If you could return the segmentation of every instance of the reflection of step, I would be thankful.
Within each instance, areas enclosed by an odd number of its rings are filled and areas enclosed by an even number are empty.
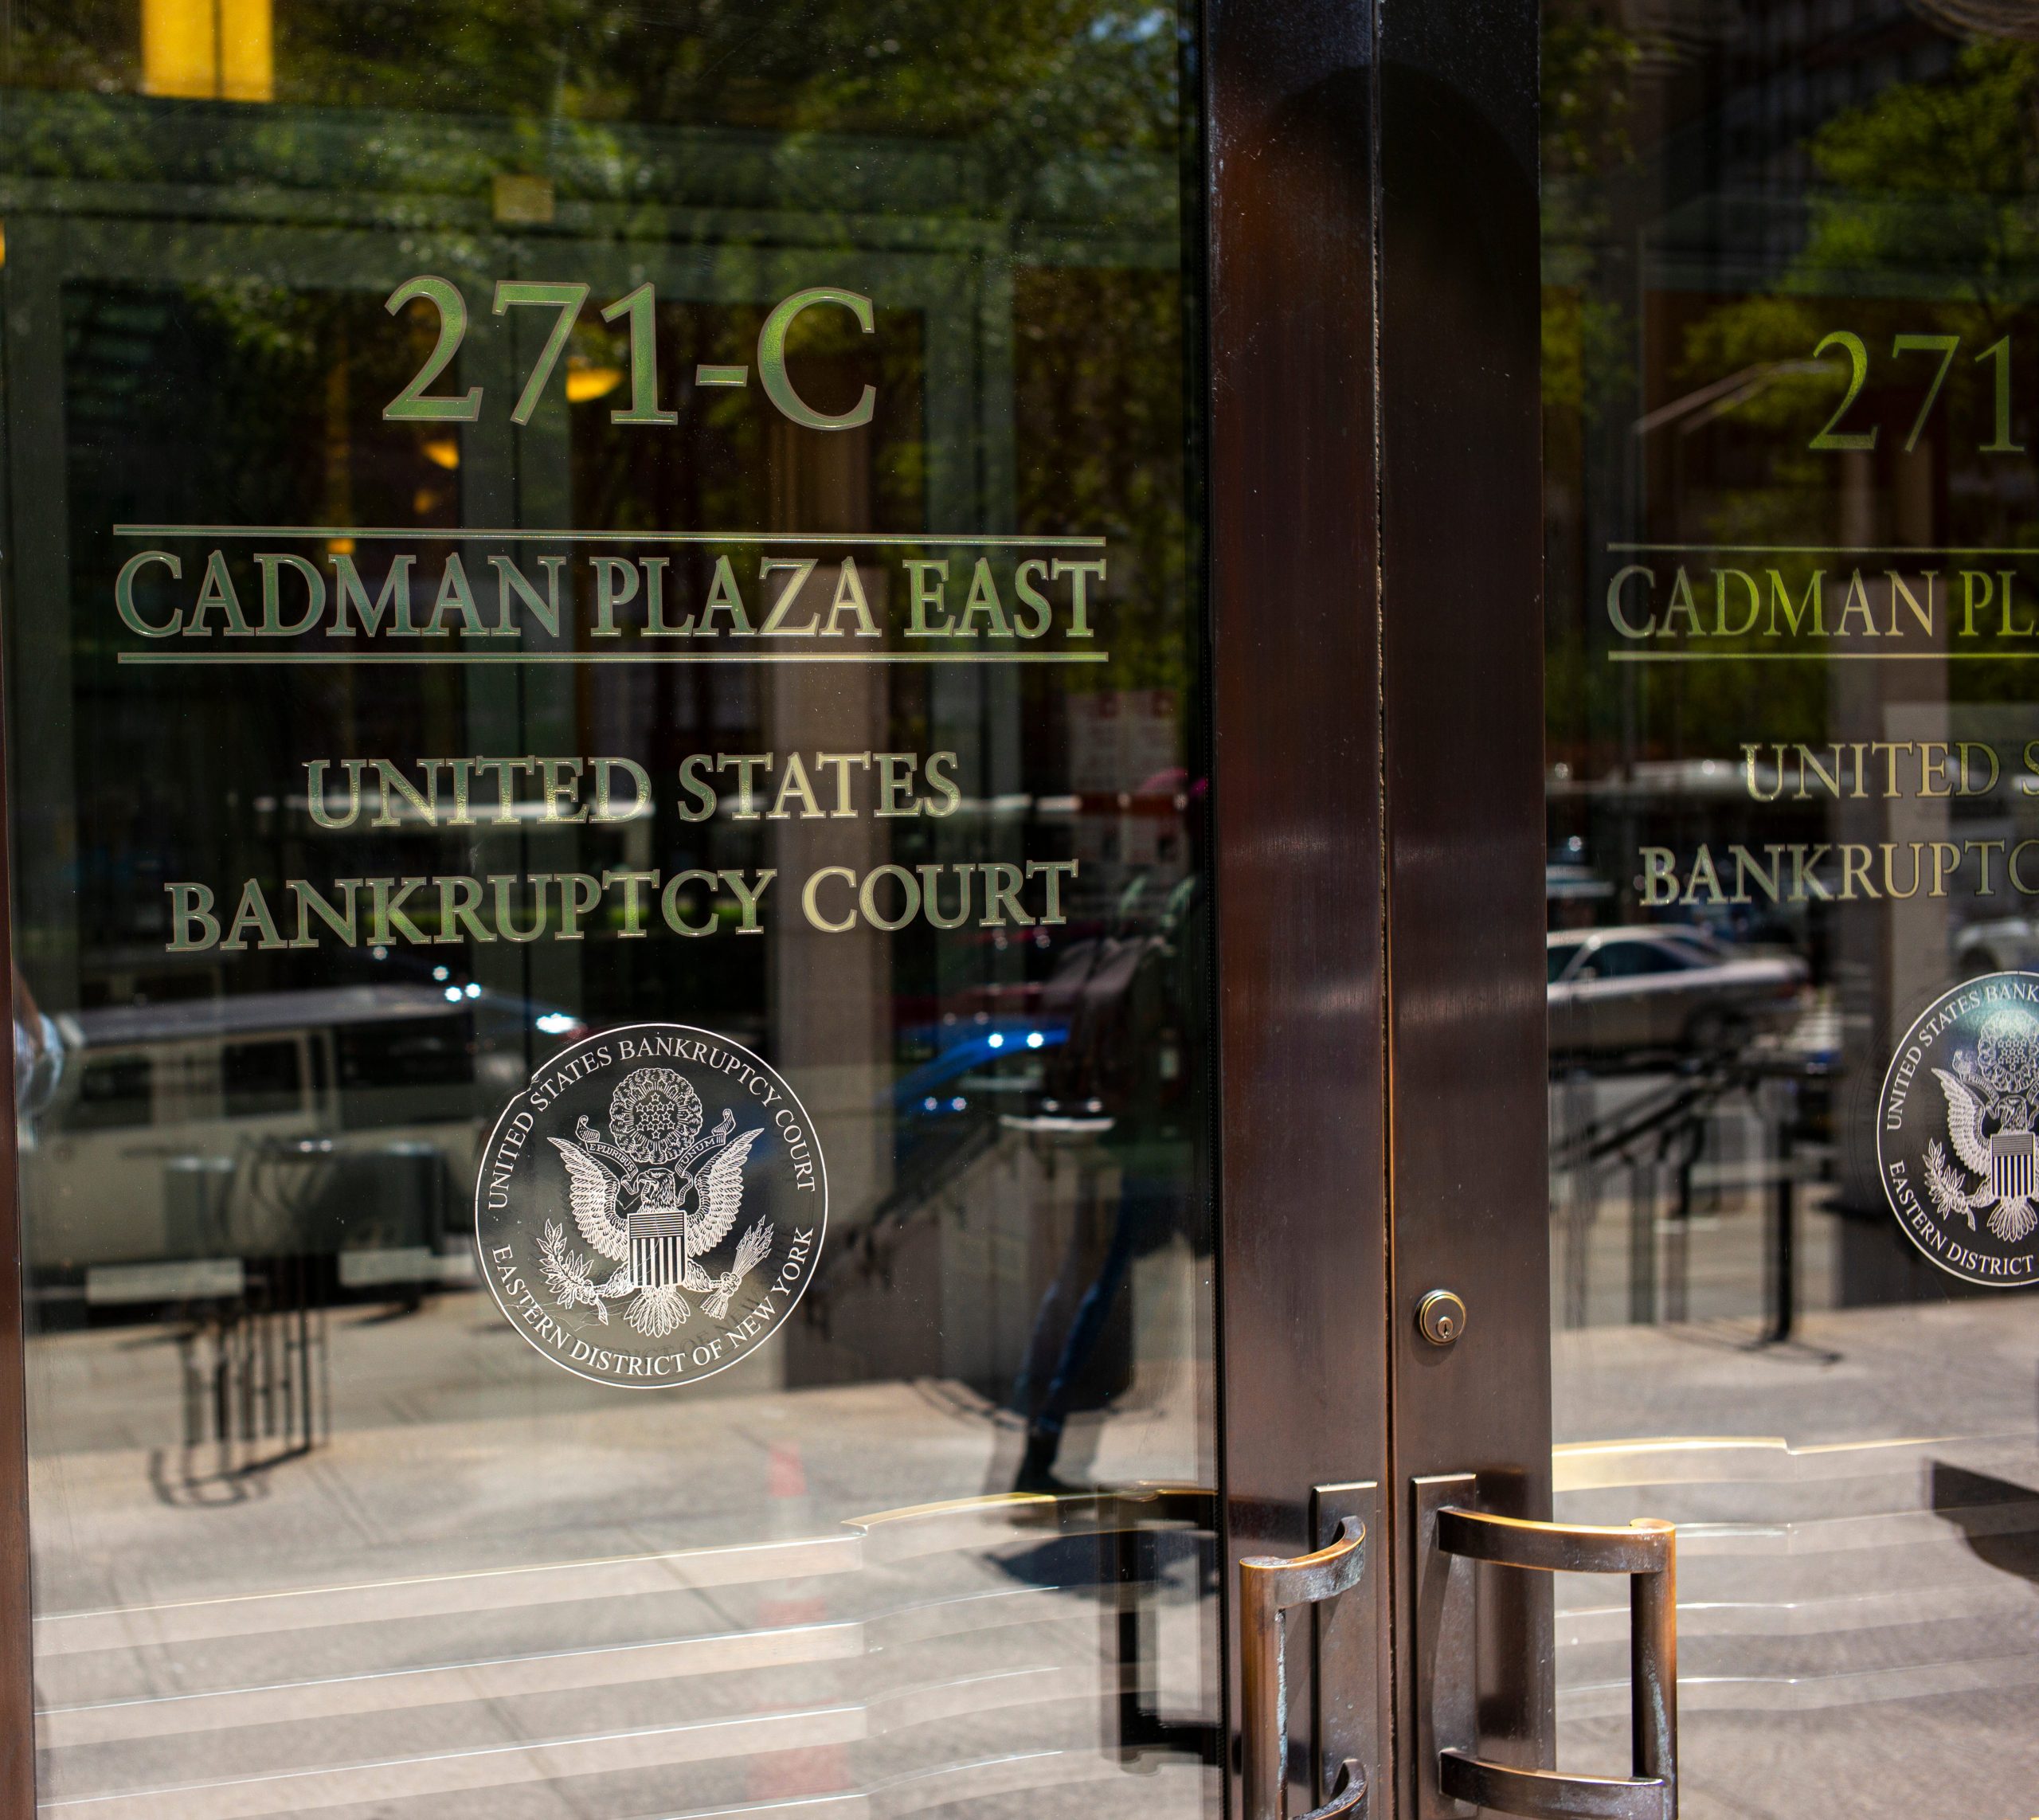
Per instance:
[[[2039,1684],[2039,1456],[2029,1438],[1892,1442],[1794,1450],[1776,1440],[1674,1440],[1609,1443],[1556,1450],[1559,1520],[1614,1524],[1646,1512],[1678,1524],[1680,1699],[1684,1708],[1762,1712],[1820,1708]],[[1601,1717],[1628,1710],[1628,1615],[1625,1587],[1570,1578],[1559,1583],[1557,1629],[1561,1718]]]
[[[991,1497],[885,1514],[804,1539],[51,1615],[38,1619],[38,1742],[47,1808],[108,1820],[241,1820],[346,1808],[393,1820],[498,1820],[518,1790],[516,1814],[671,1813],[736,1806],[758,1813],[757,1764],[780,1753],[818,1752],[839,1785],[802,1794],[801,1813],[839,1803],[874,1818],[1003,1792],[1051,1792],[1121,1768],[1099,1749],[1101,1716],[1112,1713],[1116,1601],[1099,1597],[1119,1532],[1137,1526],[1167,1560],[1143,1595],[1204,1622],[1195,1603],[1208,1545],[1172,1507],[1149,1499]],[[810,1599],[825,1591],[829,1617],[759,1629],[745,1618]],[[1163,1776],[1125,1779],[1136,1812],[1195,1767],[1171,1760]]]

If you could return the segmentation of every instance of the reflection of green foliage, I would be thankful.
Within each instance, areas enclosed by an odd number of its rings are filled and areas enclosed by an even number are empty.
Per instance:
[[[1610,18],[1598,0],[1549,0],[1544,10],[1541,53],[1542,165],[1545,183],[1543,227],[1545,245],[1560,269],[1544,293],[1542,389],[1547,412],[1589,413],[1622,382],[1624,328],[1618,311],[1575,280],[1586,276],[1584,247],[1603,225],[1595,179],[1626,164],[1633,155],[1626,127],[1629,81],[1638,53],[1636,41]]]
[[[1981,452],[1994,421],[1994,361],[1976,358],[2009,335],[2014,359],[2013,440],[2037,448],[2031,300],[2039,292],[2039,46],[1994,40],[1963,47],[1944,76],[1888,85],[1809,135],[1800,251],[1764,290],[1715,302],[1666,292],[1654,329],[1674,351],[1657,362],[1637,414],[1680,405],[1637,444],[1657,508],[1650,526],[1614,531],[1736,544],[1822,545],[1861,537],[2019,546],[2039,543],[2030,510],[2032,455]],[[1641,752],[1730,756],[1744,740],[1819,739],[1829,734],[1834,679],[1827,664],[1722,664],[1623,673],[1603,660],[1604,622],[1585,573],[1567,571],[1563,511],[1591,466],[1611,458],[1580,438],[1599,380],[1611,394],[1630,354],[1618,333],[1595,346],[1591,323],[1593,257],[1607,217],[1608,151],[1581,158],[1548,92],[1572,85],[1579,26],[1569,8],[1546,13],[1546,164],[1559,205],[1545,212],[1546,449],[1558,562],[1548,677],[1552,750],[1632,726]],[[1844,397],[1850,363],[1837,346],[1814,362],[1814,349],[1837,329],[1859,335],[1869,357],[1869,379],[1841,429],[1878,431],[1874,455],[1814,452],[1806,445]],[[2029,671],[2017,664],[1966,663],[1950,667],[1948,694],[1964,700],[2029,696]],[[1939,357],[1893,349],[1896,336],[1955,335],[1961,344],[1912,456],[1904,452]],[[1712,557],[1691,558],[1703,614],[1710,620]],[[1818,557],[1774,560],[1802,589]],[[1836,597],[1848,575],[1828,562]]]
[[[1571,287],[1547,286],[1544,291],[1541,327],[1543,396],[1547,410],[1583,413],[1597,417],[1610,397],[1625,389],[1632,377],[1626,338],[1626,323],[1621,312],[1607,299]]]
[[[957,6],[949,0],[833,0],[766,8],[725,0],[674,0],[649,12],[607,0],[353,0],[346,6],[277,0],[277,100],[311,106],[479,112],[550,119],[730,125],[781,131],[883,131],[1015,141],[1059,151],[1136,147],[1173,155],[1177,33],[1172,10],[1101,0],[1036,0],[998,8]],[[16,86],[132,91],[139,82],[139,23],[134,0],[17,0],[7,81]]]
[[[1837,328],[1860,335],[1870,359],[1870,381],[1842,428],[1878,430],[1877,468],[1857,473],[1856,484],[1895,487],[1895,464],[1916,460],[1948,468],[1937,538],[2002,544],[2033,543],[2039,530],[2020,515],[2005,519],[2004,463],[2021,458],[1977,452],[1994,417],[1994,362],[1976,358],[2014,329],[2039,268],[2039,47],[1988,40],[1965,47],[1945,78],[1896,85],[1826,123],[1809,145],[1820,186],[1810,194],[1805,247],[1773,290],[1710,309],[1686,328],[1679,378],[1695,389],[1738,375],[1744,381],[1731,408],[1736,445],[1759,449],[1759,476],[1719,487],[1704,499],[1706,532],[1724,542],[1804,543],[1845,538],[1841,497],[1849,471],[1837,456],[1806,446],[1845,394],[1850,362],[1838,346],[1814,362],[1812,351]],[[1824,667],[1767,675],[1761,690],[1741,700],[1732,684],[1739,666],[1720,666],[1678,677],[1673,684],[1684,724],[1709,744],[1732,738],[1818,737],[1826,711]],[[1961,344],[1913,457],[1903,453],[1939,357],[1893,350],[1899,334],[1957,335]],[[2025,693],[2016,666],[1960,665],[1949,679],[1951,693],[1971,700]],[[2016,341],[2021,417],[2029,342]],[[1746,460],[1721,472],[1723,479],[1747,471]]]
[[[2039,256],[2039,213],[2032,198],[2039,185],[2039,47],[1983,41],[1963,51],[1951,80],[1903,84],[1828,123],[1812,143],[1814,166],[1837,193],[1817,199],[1809,245],[1792,288],[1818,290],[1846,276],[1896,271],[1931,271],[1954,290],[1984,304],[2001,301],[2007,286],[2028,284]]]
[[[139,0],[12,0],[0,41],[0,76],[9,85],[108,92],[131,92],[140,82],[140,33]]]
[[[1098,685],[1117,688],[1186,686],[1192,657],[1188,629],[1180,282],[1175,273],[1058,268],[1023,272],[1016,283],[1016,427],[1019,471],[1018,524],[1040,534],[1103,533],[1111,542],[1112,663]]]
[[[1590,0],[1549,0],[1544,10],[1541,47],[1542,148],[1544,172],[1548,178],[1602,174],[1626,161],[1631,153],[1626,128],[1629,80],[1639,52],[1636,41]]]
[[[1829,299],[1888,289],[1890,280],[1930,273],[1943,290],[1938,299],[1905,307],[1906,329],[1962,335],[1974,353],[2002,334],[2006,293],[2028,289],[2039,264],[2039,47],[1985,41],[1965,49],[1950,80],[1898,85],[1830,122],[1812,139],[1813,164],[1830,188],[1814,195],[1807,245],[1775,294],[1752,296],[1712,311],[1687,335],[1686,372],[1723,374],[1755,362],[1803,362],[1826,331],[1839,325]],[[1800,424],[1847,370],[1836,355],[1831,374],[1782,375],[1737,407],[1739,421],[1768,429]],[[1966,376],[1959,364],[1950,386]]]
[[[1984,39],[1962,51],[1951,80],[1899,84],[1860,108],[1838,115],[1816,135],[1812,151],[1820,175],[1829,182],[1867,190],[1982,195],[2029,201],[2039,171],[2039,46]]]

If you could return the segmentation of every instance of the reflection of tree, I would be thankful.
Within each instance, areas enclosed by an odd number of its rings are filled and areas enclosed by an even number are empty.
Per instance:
[[[1133,147],[1173,155],[1177,39],[1172,10],[1102,0],[1030,0],[998,7],[957,6],[950,0],[817,0],[812,5],[762,8],[721,0],[673,0],[653,10],[603,0],[354,0],[344,6],[276,0],[277,100],[309,106],[479,112],[562,119],[718,124],[783,131],[878,131],[999,139],[1068,151]],[[19,86],[132,92],[139,80],[135,0],[14,0],[7,82]]]
[[[1922,278],[1939,294],[1904,307],[1909,330],[1961,335],[1974,353],[2001,337],[2039,268],[2039,47],[1984,41],[1963,49],[1949,79],[1898,85],[1829,123],[1811,142],[1813,165],[1827,188],[1811,196],[1806,245],[1775,294],[1751,297],[1708,314],[1688,335],[1687,370],[1716,375],[1761,362],[1800,362],[1835,323],[1830,299],[1916,290]],[[1826,374],[1783,373],[1737,408],[1739,421],[1778,432],[1783,442],[1797,425],[1823,421],[1845,366]],[[1984,399],[1990,376],[1958,362],[1943,409]]]
[[[1599,257],[1610,237],[1608,180],[1630,166],[1634,155],[1628,129],[1630,84],[1640,47],[1605,0],[1548,0],[1543,11],[1541,54],[1544,282],[1542,295],[1541,362],[1547,520],[1546,585],[1552,606],[1546,651],[1546,721],[1553,752],[1566,749],[1585,726],[1597,669],[1576,617],[1591,566],[1582,542],[1587,505],[1579,484],[1606,417],[1632,386],[1629,311]]]
[[[1542,159],[1545,178],[1587,177],[1605,174],[1624,163],[1632,153],[1626,125],[1629,106],[1628,83],[1640,52],[1636,41],[1594,0],[1549,0],[1544,10],[1541,43]]]
[[[1187,633],[1187,538],[1180,283],[1176,272],[1062,268],[1025,271],[1016,280],[1016,410],[1020,528],[1039,534],[1103,534],[1111,540],[1112,663],[1098,684],[1116,688],[1186,686],[1192,655]]]
[[[1861,335],[1872,358],[1872,383],[1850,417],[1850,427],[1878,429],[1877,484],[1888,486],[1894,462],[1916,458],[1945,464],[1943,538],[2002,544],[2039,542],[2024,510],[2006,521],[2006,464],[2029,468],[2029,456],[1978,452],[1994,420],[1995,363],[1974,358],[2014,330],[2039,270],[2039,46],[1982,41],[1964,48],[1947,77],[1897,85],[1832,120],[1811,139],[1810,159],[1823,186],[1809,197],[1806,245],[1775,291],[1709,310],[1686,330],[1683,378],[1694,386],[1743,372],[1755,381],[1732,412],[1737,437],[1759,440],[1766,456],[1754,483],[1724,485],[1708,503],[1706,530],[1723,541],[1802,542],[1812,536],[1842,538],[1840,462],[1806,444],[1839,401],[1849,364],[1834,351],[1815,366],[1807,358],[1826,333],[1840,327]],[[1902,452],[1938,356],[1895,357],[1892,342],[1899,333],[1958,335],[1962,342],[1915,458]],[[1763,693],[1763,710],[1783,738],[1819,722],[1824,678],[1814,670],[1794,704],[1779,679]],[[2017,678],[1995,666],[1964,666],[1952,688],[1967,699],[2023,692]],[[2013,440],[2029,443],[2030,346],[2013,342],[2019,397]],[[1684,679],[1688,714],[1709,725],[1714,707],[1697,678]]]
[[[1542,230],[1546,247],[1556,254],[1556,281],[1544,288],[1542,382],[1547,408],[1565,413],[1590,409],[1589,385],[1602,397],[1622,357],[1619,317],[1607,299],[1591,295],[1585,285],[1586,249],[1607,230],[1604,178],[1629,163],[1633,152],[1626,128],[1630,79],[1639,53],[1634,39],[1610,19],[1595,0],[1552,0],[1544,9],[1541,45],[1542,164],[1545,187]]]
[[[1938,540],[2007,544],[2039,542],[2029,515],[2030,456],[1978,453],[1994,422],[1995,363],[1974,358],[2021,325],[2039,269],[2039,45],[1982,41],[1963,48],[1945,76],[1891,85],[1811,135],[1800,249],[1772,285],[1692,312],[1698,299],[1669,293],[1659,320],[1679,352],[1657,374],[1672,383],[1637,404],[1645,412],[1685,402],[1690,410],[1651,429],[1650,494],[1665,503],[1654,534],[1728,544],[1821,544],[1862,534],[1842,523],[1844,486],[1884,512],[1872,542],[1927,535],[1888,522],[1900,461],[1916,460]],[[1556,746],[1626,718],[1652,743],[1716,757],[1747,739],[1821,738],[1828,710],[1826,667],[1736,665],[1621,676],[1570,628],[1572,606],[1555,616],[1550,663],[1550,731]],[[1546,221],[1546,270],[1579,282],[1545,292],[1546,445],[1554,499],[1594,462],[1629,459],[1591,445],[1596,401],[1621,396],[1634,338],[1617,314],[1595,319],[1592,260],[1618,161],[1614,128],[1583,155],[1559,113],[1545,142],[1562,208]],[[1877,451],[1853,461],[1806,446],[1841,401],[1849,366],[1837,350],[1813,363],[1812,350],[1837,328],[1861,335],[1871,358],[1871,378],[1846,426],[1879,429]],[[1579,47],[1591,45],[1591,28],[1565,10],[1546,16],[1547,88],[1580,87],[1575,69],[1610,67]],[[1938,357],[1892,353],[1896,334],[1958,335],[1962,343],[1914,458],[1902,452]],[[2034,345],[2014,337],[2014,442],[2039,446],[2032,409]],[[1990,699],[2023,688],[2010,667],[1960,665],[1950,687],[1963,699]],[[1802,593],[1814,562],[1783,560],[1788,579]],[[1597,99],[1573,112],[1587,121],[1620,119]],[[1711,585],[1705,558],[1693,573],[1703,597]],[[1563,597],[1579,599],[1583,573]]]

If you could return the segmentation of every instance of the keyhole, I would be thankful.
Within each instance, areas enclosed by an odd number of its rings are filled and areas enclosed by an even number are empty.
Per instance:
[[[1467,1313],[1462,1298],[1448,1290],[1434,1290],[1421,1298],[1416,1312],[1419,1330],[1427,1340],[1440,1348],[1453,1344],[1462,1333]]]

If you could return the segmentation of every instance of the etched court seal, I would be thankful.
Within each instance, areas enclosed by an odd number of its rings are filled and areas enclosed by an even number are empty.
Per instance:
[[[729,1367],[764,1343],[785,1320],[814,1277],[825,1234],[828,1191],[820,1146],[806,1112],[785,1078],[744,1047],[703,1029],[661,1023],[619,1028],[585,1039],[547,1063],[504,1110],[488,1140],[476,1189],[479,1266],[503,1312],[535,1351],[577,1375],[620,1388],[652,1388],[695,1382]]]
[[[1941,994],[1916,1020],[1893,1054],[1877,1110],[1879,1172],[1887,1198],[1908,1238],[1939,1268],[1971,1282],[1994,1287],[2019,1286],[2039,1281],[2039,973],[2007,971],[1971,980]]]

